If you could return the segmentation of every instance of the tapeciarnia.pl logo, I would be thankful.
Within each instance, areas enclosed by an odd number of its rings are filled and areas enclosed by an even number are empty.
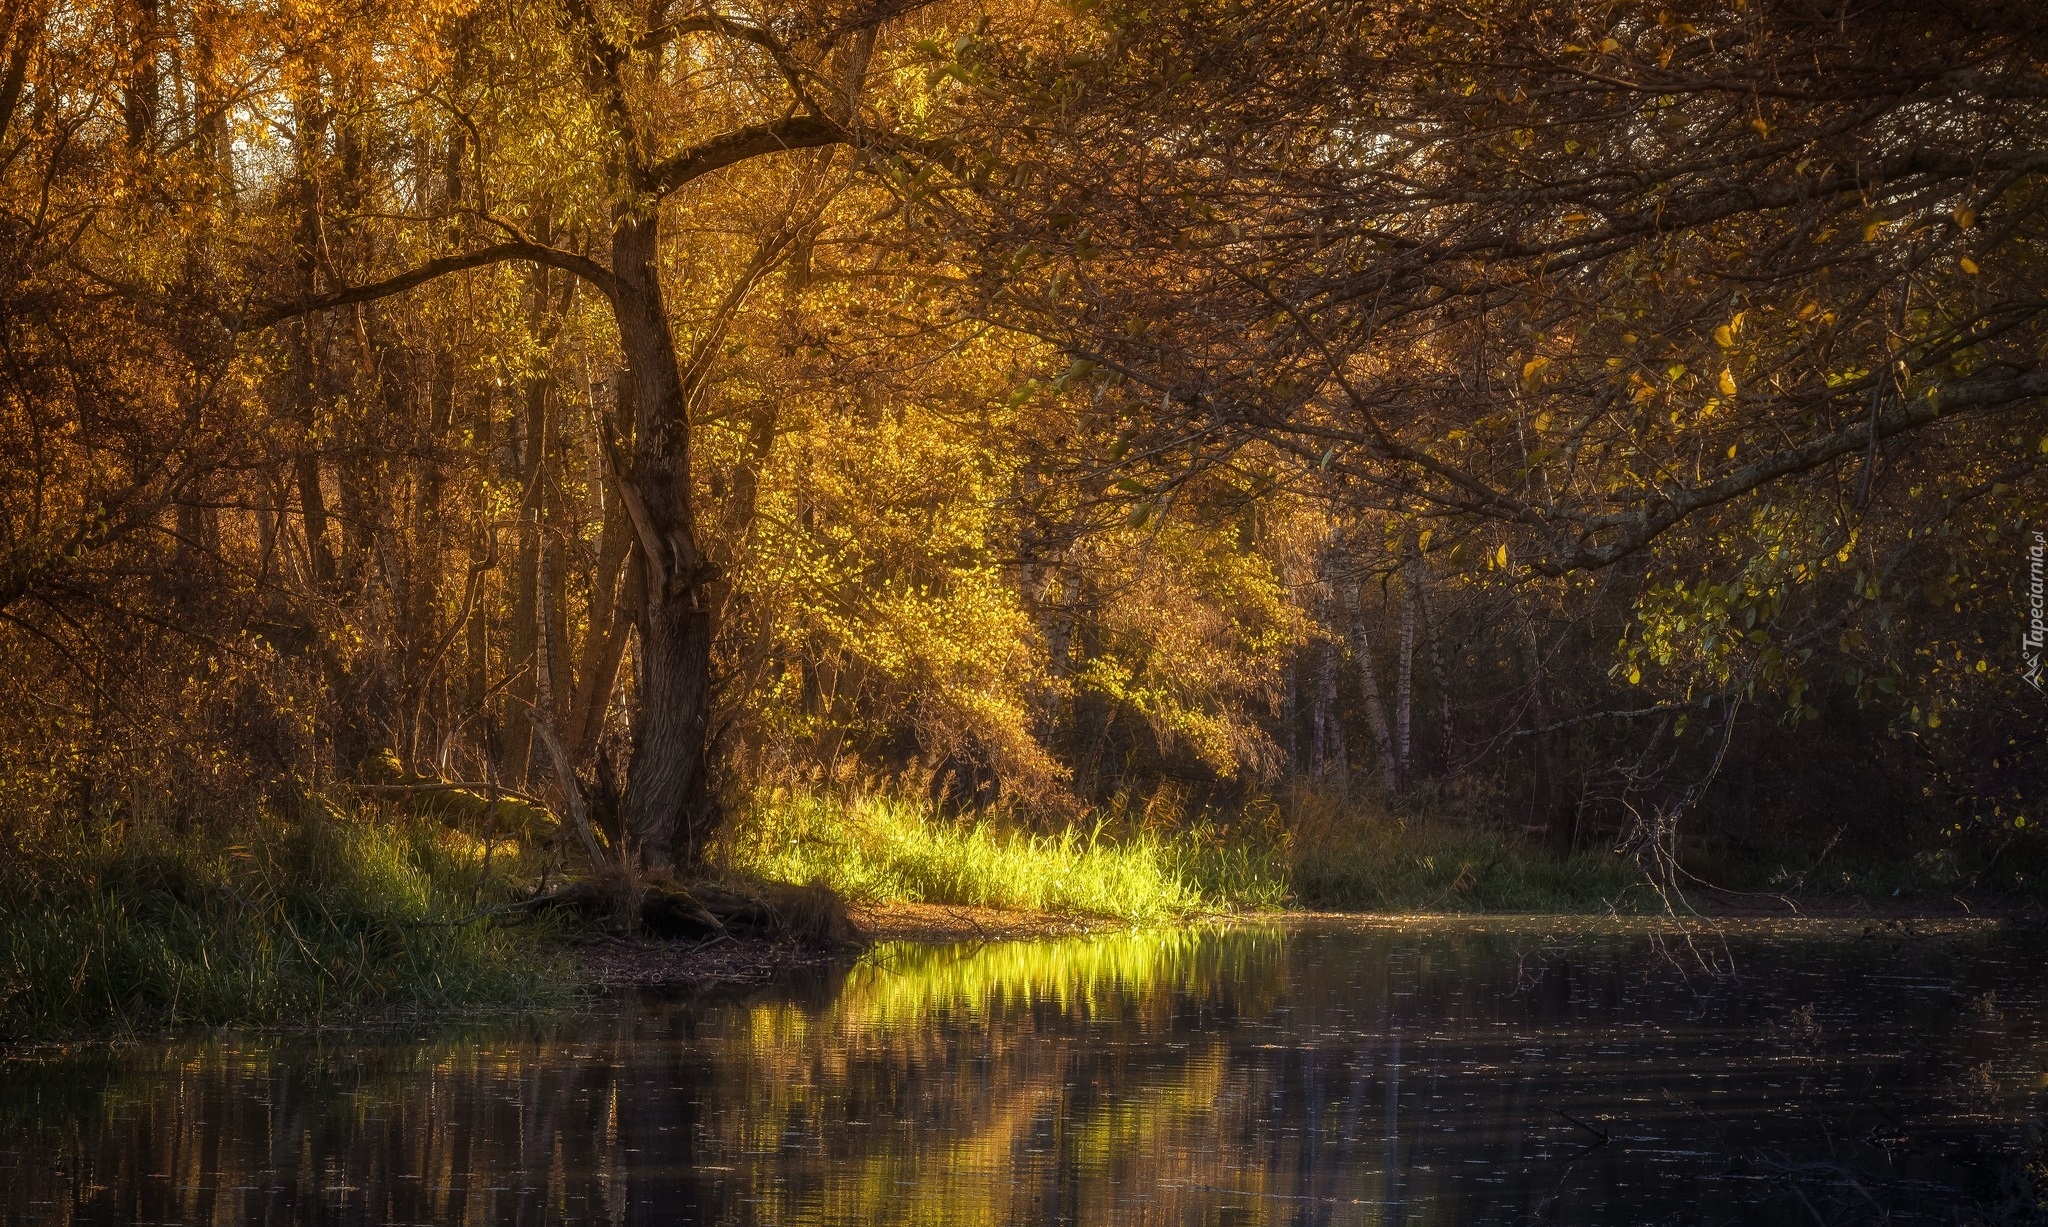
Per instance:
[[[2048,535],[2041,530],[2034,530],[2029,551],[2030,579],[2028,598],[2030,620],[2022,640],[2024,662],[2026,666],[2024,680],[2038,692],[2044,692],[2043,654],[2044,644],[2048,644],[2048,590],[2044,590],[2044,555],[2048,555]]]

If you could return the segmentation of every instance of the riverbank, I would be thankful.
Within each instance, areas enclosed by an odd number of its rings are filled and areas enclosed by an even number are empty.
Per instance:
[[[697,940],[636,937],[554,928],[507,935],[506,955],[526,977],[525,987],[459,999],[422,1000],[403,998],[343,1010],[199,1023],[64,1028],[30,1037],[35,1047],[114,1038],[137,1040],[230,1022],[283,1032],[403,1027],[566,1008],[578,1001],[634,993],[732,992],[851,967],[875,946],[893,942],[939,945],[1043,941],[1211,926],[1284,926],[1291,929],[1430,930],[1467,927],[1492,931],[1588,932],[1717,931],[1725,935],[1763,931],[1877,938],[1924,938],[2010,926],[2048,928],[2048,909],[2033,900],[1991,897],[1877,901],[1830,895],[1734,896],[1697,898],[1698,911],[1679,915],[1599,909],[1539,912],[1467,911],[1342,911],[1295,908],[1250,912],[1193,914],[1166,921],[1145,921],[1005,908],[902,902],[850,907],[850,934],[830,943],[738,930]]]
[[[311,797],[233,822],[65,828],[35,842],[0,846],[0,1042],[147,1035],[218,1026],[289,1027],[335,1019],[459,1016],[467,1012],[560,1008],[581,994],[641,985],[747,984],[847,957],[839,947],[893,940],[992,941],[1196,923],[1210,917],[1333,914],[1380,917],[1658,914],[1668,902],[1642,884],[1631,861],[1600,850],[1558,858],[1539,845],[1475,821],[1332,811],[1321,824],[1242,816],[1234,827],[1192,821],[1155,832],[1130,817],[1044,833],[988,815],[949,817],[898,797],[776,797],[734,818],[700,889],[729,896],[709,910],[736,923],[706,923],[686,890],[675,916],[624,924],[594,884],[579,886],[582,860],[559,843],[477,835],[438,809],[339,806]],[[1899,918],[2037,915],[2032,891],[1995,895],[1961,890],[1927,874],[1892,877],[1833,864],[1842,892],[1689,889],[1688,906],[1714,916]],[[1744,886],[1801,878],[1775,860],[1706,876]],[[580,889],[583,908],[560,906]]]
[[[873,945],[894,941],[938,943],[1051,939],[1133,929],[1140,923],[1104,917],[973,906],[900,902],[850,907],[851,941],[829,944],[761,935],[719,935],[697,940],[667,940],[583,935],[562,944],[575,970],[576,981],[584,990],[601,993],[632,989],[742,986],[846,963]]]
[[[1054,940],[1159,927],[1159,923],[1013,909],[900,902],[850,908],[854,941],[832,947],[765,936],[719,936],[697,941],[585,937],[564,944],[581,991],[601,994],[637,990],[683,991],[743,987],[847,964],[873,945],[900,941],[935,944]],[[1647,931],[1677,925],[1735,930],[1820,928],[1871,937],[1929,936],[2003,925],[2048,926],[2048,910],[2036,901],[1955,896],[1908,903],[1811,894],[1764,896],[1712,891],[1687,915],[1589,910],[1570,912],[1379,912],[1296,909],[1195,915],[1167,923],[1167,927],[1239,923],[1366,928],[1436,927],[1463,924],[1493,928],[1560,924]]]

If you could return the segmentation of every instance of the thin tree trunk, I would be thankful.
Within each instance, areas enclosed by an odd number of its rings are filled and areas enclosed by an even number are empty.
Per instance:
[[[1337,783],[1340,790],[1348,789],[1348,756],[1338,699],[1338,650],[1334,643],[1326,640],[1318,645],[1316,708],[1318,774]]]
[[[1534,623],[1525,608],[1522,612],[1523,632],[1527,677],[1531,695],[1531,709],[1537,732],[1532,738],[1532,760],[1531,781],[1532,799],[1553,850],[1561,855],[1568,855],[1576,842],[1577,806],[1566,803],[1563,794],[1558,748],[1561,733],[1548,730],[1550,717],[1540,644]]]
[[[4,29],[0,29],[0,39],[11,38],[4,76],[0,76],[0,140],[4,140],[15,115],[26,79],[31,57],[42,39],[46,4],[39,3],[19,11],[10,4]]]
[[[443,598],[442,582],[448,554],[449,522],[444,506],[446,479],[445,448],[454,425],[455,359],[446,348],[437,346],[433,354],[425,455],[416,489],[412,514],[414,530],[408,623],[417,637],[410,664],[411,677],[404,743],[399,747],[407,770],[418,774],[423,747],[432,755],[445,734],[437,728],[429,737],[424,699],[445,656],[438,624]]]
[[[641,567],[636,553],[628,559],[622,579],[623,589],[607,601],[604,612],[593,611],[584,664],[579,674],[568,730],[571,759],[578,766],[586,765],[594,758],[603,733],[610,702],[634,622],[635,612],[641,605]]]
[[[337,573],[336,561],[327,541],[328,519],[318,456],[309,437],[295,461],[295,475],[298,488],[307,553],[316,583],[324,586],[333,582]],[[310,437],[312,409],[309,403],[306,412],[306,423]]]
[[[1436,615],[1433,597],[1433,579],[1425,559],[1418,551],[1410,560],[1412,581],[1419,596],[1430,660],[1431,680],[1438,702],[1440,749],[1440,760],[1445,771],[1449,771],[1452,761],[1453,729],[1452,710],[1444,660],[1442,627]]]
[[[1333,562],[1333,552],[1327,549],[1317,563],[1323,577],[1317,581],[1317,618],[1326,635],[1317,644],[1315,686],[1315,765],[1318,776],[1335,782],[1342,793],[1348,791],[1348,756],[1339,698],[1339,649],[1337,640],[1331,636],[1337,623],[1337,603],[1333,582],[1328,578]],[[1341,539],[1333,538],[1332,546]]]
[[[331,585],[336,578],[337,566],[327,539],[327,512],[319,460],[317,412],[325,381],[320,320],[308,315],[294,331],[292,375],[300,436],[294,464],[308,558],[316,586]],[[293,246],[302,292],[310,296],[321,289],[317,252],[320,242],[320,195],[316,149],[325,140],[326,117],[317,99],[301,95],[295,99],[295,118],[301,135],[297,144],[298,206],[300,214]]]
[[[1285,677],[1281,708],[1281,720],[1285,738],[1284,743],[1287,771],[1291,774],[1299,770],[1302,760],[1299,732],[1299,661],[1290,659],[1285,666]]]
[[[1413,662],[1417,617],[1417,598],[1413,583],[1403,583],[1403,590],[1396,686],[1396,740],[1397,790],[1405,792],[1411,777],[1412,755]]]
[[[516,676],[508,688],[502,766],[505,775],[521,788],[531,786],[533,732],[530,715],[539,700],[537,648],[541,638],[539,615],[546,576],[541,561],[544,552],[543,491],[547,459],[549,380],[542,374],[526,381],[520,460],[522,518],[525,522],[516,564],[507,668]],[[533,277],[534,309],[528,325],[537,333],[542,326],[548,291],[546,271],[538,270]]]
[[[1358,584],[1354,581],[1347,586],[1346,595],[1349,635],[1352,651],[1359,665],[1362,700],[1380,760],[1382,770],[1390,788],[1399,789],[1399,772],[1393,749],[1393,741],[1377,677],[1370,641],[1364,625]]]
[[[155,0],[138,0],[130,30],[134,50],[133,73],[122,92],[123,118],[128,144],[134,148],[148,148],[158,125],[162,91],[156,56],[159,37],[159,17]]]
[[[532,730],[545,749],[564,799],[564,807],[581,840],[593,870],[606,863],[606,853],[593,831],[586,795],[555,729],[558,709],[553,696],[557,693],[554,625],[556,620],[548,585],[542,583],[536,590],[539,637],[534,659],[539,700],[532,714]],[[540,548],[539,566],[544,574],[549,566],[549,556],[554,553],[543,538]]]
[[[489,484],[477,481],[473,487],[470,512],[476,535],[470,550],[469,565],[479,569],[478,603],[466,629],[465,656],[465,719],[483,719],[489,695],[491,618],[487,612],[495,606],[492,594],[492,569],[480,566],[495,553],[494,530],[490,523]],[[476,464],[479,470],[488,473],[494,451],[494,396],[487,384],[475,398],[471,429]],[[495,772],[496,746],[487,744],[484,755],[492,760],[491,772]],[[487,734],[486,741],[495,740]]]

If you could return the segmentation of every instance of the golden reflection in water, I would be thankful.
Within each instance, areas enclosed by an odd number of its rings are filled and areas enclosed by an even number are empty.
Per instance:
[[[1244,927],[1229,931],[1157,930],[1047,941],[935,947],[904,943],[881,946],[851,970],[829,1008],[815,1012],[787,1002],[756,1004],[738,1029],[753,1059],[730,1067],[720,1093],[752,1105],[730,1148],[742,1154],[766,1154],[786,1138],[822,1136],[838,1112],[885,1110],[903,1122],[931,1122],[931,1130],[902,1129],[803,1182],[776,1177],[748,1189],[760,1221],[784,1223],[994,1224],[1112,1203],[1112,1190],[1151,1186],[1156,1192],[1117,1216],[1122,1223],[1181,1222],[1189,1205],[1211,1201],[1223,1106],[1233,1094],[1226,1032],[1175,1038],[1176,1020],[1192,1013],[1264,1014],[1282,989],[1284,936],[1278,928]],[[1093,1033],[1097,1050],[1078,1062],[1069,1037]]]
[[[1032,1224],[1635,1222],[1716,1198],[1753,1197],[1762,1208],[1833,1195],[1769,1176],[1828,1136],[1827,1160],[1877,1197],[1899,1196],[1878,1166],[1910,1144],[1952,1166],[1972,1145],[1990,1156],[2043,1101],[2042,961],[2014,938],[1985,931],[1737,933],[1730,947],[1744,978],[1702,985],[1639,927],[1458,921],[1434,925],[1249,925],[1144,931],[1039,942],[882,946],[838,973],[744,996],[603,1002],[577,1013],[395,1035],[222,1036],[0,1066],[0,1204],[9,1222]],[[1963,1179],[1930,1159],[1913,1168],[1917,1188]]]

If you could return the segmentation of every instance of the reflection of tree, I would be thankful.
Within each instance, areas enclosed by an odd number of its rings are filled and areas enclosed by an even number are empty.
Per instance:
[[[1241,930],[1220,934],[1176,930],[958,948],[884,946],[850,974],[840,998],[818,1015],[764,1005],[746,1015],[751,1061],[729,1065],[726,1098],[752,1105],[722,1149],[757,1154],[775,1136],[817,1136],[825,1122],[916,1121],[916,1131],[851,1130],[851,1151],[794,1177],[785,1169],[755,1169],[754,1214],[763,1222],[971,1223],[1054,1220],[1105,1202],[1118,1187],[1201,1184],[1215,1150],[1213,1133],[1228,1074],[1227,1044],[1214,1023],[1268,1012],[1282,987],[1283,941],[1275,931]]]

